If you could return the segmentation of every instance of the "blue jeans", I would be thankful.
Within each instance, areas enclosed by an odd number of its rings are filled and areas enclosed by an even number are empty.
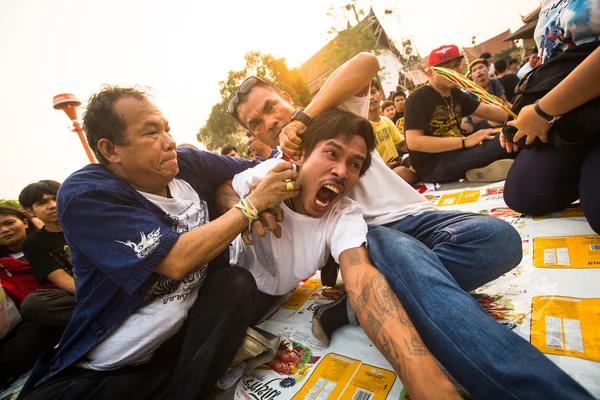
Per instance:
[[[496,161],[503,159],[516,158],[516,153],[508,153],[500,145],[498,134],[493,140],[484,140],[482,144],[471,148],[454,150],[445,152],[435,165],[435,167],[427,175],[421,177],[427,182],[440,183],[454,181],[465,178],[466,172],[471,169],[484,167]]]
[[[589,393],[528,342],[494,320],[467,292],[499,277],[519,264],[522,256],[522,244],[519,234],[507,223],[493,217],[449,211],[432,211],[404,218],[391,224],[370,228],[368,240],[371,261],[385,277],[403,305],[426,345],[443,366],[477,399],[544,399],[556,398],[575,399],[594,399]]]

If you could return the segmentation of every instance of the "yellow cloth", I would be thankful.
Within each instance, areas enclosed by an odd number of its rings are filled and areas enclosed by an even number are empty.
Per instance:
[[[374,131],[376,143],[376,150],[385,162],[390,157],[396,158],[398,155],[395,145],[400,143],[404,140],[396,127],[392,121],[386,117],[380,115],[380,121],[376,123],[371,121]]]

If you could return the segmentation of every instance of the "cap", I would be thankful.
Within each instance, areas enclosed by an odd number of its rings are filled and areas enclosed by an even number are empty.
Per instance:
[[[429,67],[436,66],[443,63],[459,58],[463,58],[457,46],[453,45],[445,45],[433,50],[430,54],[429,59]]]

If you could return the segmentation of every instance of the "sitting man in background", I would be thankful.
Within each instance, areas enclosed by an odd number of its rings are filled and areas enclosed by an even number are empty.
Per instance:
[[[270,147],[259,140],[251,133],[247,130],[245,136],[246,137],[248,149],[252,152],[252,157],[262,161],[273,158],[277,157],[279,151],[275,149],[271,149]]]
[[[23,253],[30,264],[37,281],[41,286],[50,283],[56,285],[59,289],[45,289],[34,292],[27,296],[21,306],[21,314],[27,319],[42,325],[66,327],[70,320],[76,304],[75,298],[76,294],[69,249],[59,222],[56,207],[56,196],[61,184],[51,180],[44,180],[28,185],[20,192],[19,201],[26,211],[34,215],[43,222],[44,227],[28,236],[22,244]]]
[[[100,163],[86,166],[66,179],[58,194],[58,214],[73,260],[78,305],[58,347],[44,355],[37,364],[20,396],[27,399],[81,399],[91,397],[99,399],[207,398],[214,384],[232,362],[249,326],[262,316],[255,316],[256,284],[251,274],[242,268],[229,266],[223,252],[235,237],[248,226],[248,219],[237,207],[210,221],[214,208],[213,197],[217,186],[256,163],[188,148],[176,150],[167,119],[143,92],[134,88],[106,87],[90,98],[82,120],[87,140]],[[293,186],[297,175],[287,164],[275,166],[249,197],[259,213],[297,194],[296,187],[288,191],[287,179]]]
[[[396,110],[394,105],[392,101],[390,100],[386,100],[381,103],[381,115],[391,120],[393,119],[396,113]]]
[[[237,149],[234,145],[225,145],[221,150],[221,155],[224,155],[233,158],[241,158],[239,153]]]
[[[519,79],[516,74],[512,73],[507,70],[507,62],[504,60],[499,60],[495,62],[495,67],[498,81],[500,82],[504,90],[506,98],[509,103],[513,103],[515,96],[515,90],[519,82]]]
[[[402,154],[399,155],[396,145],[407,152],[405,141],[392,121],[388,118],[381,115],[381,104],[382,92],[379,83],[375,80],[371,81],[368,118],[373,126],[376,143],[376,150],[389,168],[409,184],[415,184],[418,180],[416,173],[402,164]]]
[[[533,49],[530,54],[528,61],[518,70],[517,75],[519,79],[523,79],[527,74],[528,73],[535,68],[540,60],[540,57],[538,53],[537,49]]]
[[[469,68],[474,82],[480,86],[489,93],[499,98],[510,108],[512,105],[507,99],[501,83],[496,78],[490,78],[489,72],[490,70],[489,66],[486,60],[482,59],[476,59],[470,63]]]
[[[514,58],[512,58],[508,61],[507,74],[512,74],[517,75],[517,72],[519,67],[519,63],[518,59]]]
[[[396,125],[400,119],[404,117],[406,98],[406,93],[402,90],[398,90],[393,94],[391,99],[394,104],[396,111],[396,113],[392,119],[392,120]]]
[[[480,118],[501,123],[507,118],[507,113],[498,107],[481,103],[457,88],[453,83],[429,69],[428,73],[430,80],[428,84],[414,91],[407,101],[405,123],[406,138],[412,165],[421,179],[427,182],[442,183],[466,178],[473,182],[492,182],[504,180],[515,155],[508,155],[501,146],[497,134],[490,129],[480,130],[467,136],[462,135],[459,126],[463,116],[474,115]],[[429,66],[439,66],[453,69],[460,68],[460,61],[463,57],[456,46],[450,45],[433,50],[429,58]]]

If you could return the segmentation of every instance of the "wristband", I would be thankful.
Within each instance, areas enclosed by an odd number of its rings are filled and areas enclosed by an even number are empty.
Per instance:
[[[258,211],[249,198],[250,197],[245,197],[244,200],[246,200],[251,208],[255,215],[258,215],[259,213]]]
[[[466,146],[465,142],[466,138],[465,136],[461,136],[462,143],[462,147],[463,149],[467,147]]]
[[[543,111],[539,105],[539,103],[540,99],[537,99],[534,105],[534,109],[536,113],[550,124],[552,124],[562,117],[563,116],[552,116]]]

